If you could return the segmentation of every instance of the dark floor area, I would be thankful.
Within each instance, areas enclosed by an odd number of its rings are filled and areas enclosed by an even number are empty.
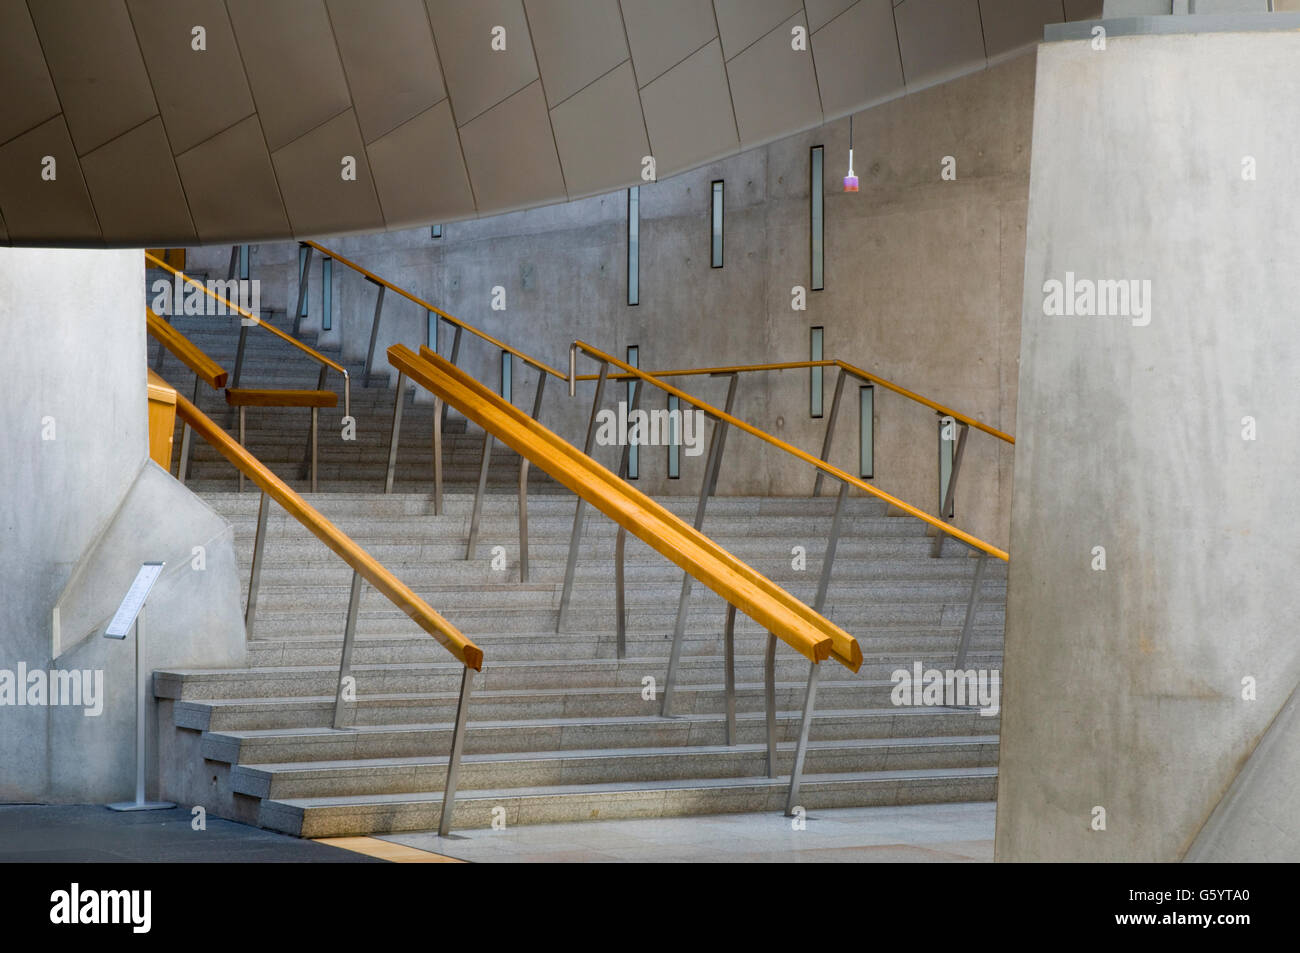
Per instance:
[[[197,863],[298,862],[384,863],[365,855],[208,816],[205,830],[193,830],[191,809],[186,807],[144,812],[115,812],[102,805],[0,805],[0,863],[189,862]]]

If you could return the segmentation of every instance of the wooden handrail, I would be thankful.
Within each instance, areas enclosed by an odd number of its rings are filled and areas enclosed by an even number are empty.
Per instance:
[[[148,332],[201,379],[211,387],[219,390],[226,385],[228,375],[224,369],[180,332],[161,318],[151,309],[147,309],[147,326]]]
[[[684,368],[649,371],[655,377],[697,376],[731,374],[826,367],[837,367],[862,380],[873,383],[932,409],[941,414],[979,430],[1010,444],[1016,443],[1013,436],[909,390],[842,360],[803,361],[694,368]],[[628,373],[608,374],[608,380],[629,380],[637,375]],[[597,379],[598,374],[575,375],[576,381],[591,381]]]
[[[347,564],[442,645],[457,659],[470,668],[481,672],[483,661],[483,651],[336,526],[291,489],[255,457],[184,397],[177,394],[177,412],[186,423]]]
[[[573,346],[596,358],[622,370],[624,379],[629,376],[635,377],[660,389],[701,410],[718,420],[722,420],[786,452],[828,474],[892,505],[976,549],[1005,561],[1009,561],[1008,553],[915,507],[780,439],[659,379],[655,376],[632,366],[579,339]]]
[[[401,344],[388,348],[388,359],[397,370],[427,389],[636,536],[814,663],[830,657],[856,672],[862,665],[862,650],[854,637],[735,557],[649,497],[634,488],[430,349],[422,348],[419,356]]]
[[[309,246],[377,284],[438,315],[448,322],[471,333],[498,348],[511,354],[539,370],[560,379],[567,380],[566,374],[478,329],[387,280],[382,278],[360,265],[313,241],[306,240],[301,243]]]
[[[346,380],[350,377],[346,368],[288,334],[268,323],[240,306],[209,289],[202,283],[192,278],[146,251],[145,258],[156,266],[182,278],[185,282],[192,285],[237,314],[309,355],[314,360],[336,371]]]

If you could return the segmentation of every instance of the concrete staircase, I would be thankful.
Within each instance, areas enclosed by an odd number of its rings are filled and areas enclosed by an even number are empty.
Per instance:
[[[660,718],[661,694],[682,572],[634,538],[627,545],[628,657],[615,659],[613,569],[615,525],[599,515],[588,515],[567,631],[556,633],[561,584],[574,508],[573,495],[543,492],[530,500],[530,582],[518,582],[516,456],[501,451],[488,493],[476,553],[464,558],[482,434],[448,434],[447,505],[438,517],[427,494],[381,494],[392,391],[362,388],[355,368],[354,416],[373,415],[376,438],[345,450],[322,441],[322,490],[308,500],[483,647],[487,660],[472,697],[453,828],[603,818],[782,810],[808,670],[807,661],[778,645],[779,778],[764,777],[763,654],[767,635],[742,615],[737,626],[738,745],[724,745],[723,601],[697,584],[693,591],[674,718]],[[164,794],[249,823],[308,837],[433,829],[438,823],[460,673],[460,665],[377,592],[363,588],[353,666],[359,696],[344,732],[330,727],[351,570],[277,507],[270,518],[256,622],[246,669],[155,672]],[[850,498],[825,613],[860,639],[867,661],[856,675],[831,662],[822,673],[800,801],[807,808],[994,799],[998,721],[971,709],[894,706],[890,674],[897,669],[952,667],[975,565],[959,545],[934,560],[921,523],[889,515],[875,499]],[[806,602],[813,599],[833,509],[832,499],[717,498],[710,501],[705,533]],[[234,471],[199,444],[191,485],[235,527],[238,556],[249,565],[259,494],[233,494]],[[1006,565],[994,563],[986,572],[968,668],[1001,669]],[[296,486],[308,423],[269,413],[249,437],[250,449]],[[293,361],[249,347],[243,379],[250,386],[314,386],[317,370],[282,343],[258,333]],[[430,406],[415,405],[401,456],[412,480],[428,481]],[[176,325],[231,369],[237,329],[207,325]],[[660,499],[689,521],[694,498]],[[200,404],[219,423],[224,406],[218,396]],[[791,568],[794,545],[807,547],[806,568]],[[169,356],[174,384],[189,379]],[[492,568],[497,546],[504,548],[505,569]],[[541,474],[538,490],[557,489]]]

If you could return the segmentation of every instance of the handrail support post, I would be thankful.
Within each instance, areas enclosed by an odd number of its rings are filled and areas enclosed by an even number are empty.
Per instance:
[[[952,467],[949,477],[948,484],[939,515],[939,519],[946,521],[952,509],[955,494],[955,490],[970,426],[962,422],[954,452]],[[931,549],[931,556],[936,558],[940,556],[948,534],[937,530]]]
[[[769,632],[765,656],[765,681],[766,749],[766,773],[769,778],[777,778],[777,737],[776,714],[775,663],[777,637]]]
[[[972,638],[975,615],[979,604],[981,586],[988,559],[988,554],[981,552],[977,560],[956,658],[956,668],[963,671]]]
[[[737,743],[736,706],[735,646],[734,641],[736,610],[735,605],[728,603],[724,635],[726,710],[726,744],[734,747]]]
[[[388,495],[392,493],[394,483],[400,435],[400,430],[404,401],[406,376],[404,372],[399,372],[397,383],[392,423],[384,492]]]
[[[579,496],[576,503],[574,520],[561,595],[557,624],[557,633],[563,631],[566,623],[576,571],[577,556],[584,523],[584,500]],[[584,453],[590,456],[593,446],[597,427],[596,423],[609,371],[608,362],[602,361],[592,406],[592,410],[584,446]]]
[[[529,459],[521,453],[519,475],[519,541],[520,563],[520,581],[527,583],[529,572],[528,508],[528,487]],[[539,373],[531,417],[535,421],[539,418],[547,375],[544,371]]]
[[[246,639],[252,639],[263,559],[267,520],[271,501],[264,490],[260,496],[253,552],[251,561],[250,578],[245,616]]]
[[[354,569],[352,579],[345,626],[344,639],[341,657],[335,707],[332,726],[335,730],[342,730],[346,727],[343,722],[344,704],[348,680],[352,678],[352,658],[363,577]],[[355,702],[355,682],[353,682],[353,699]]]
[[[841,367],[838,374],[831,407],[827,420],[826,428],[820,458],[823,463],[829,462],[829,457],[847,374],[846,370]],[[813,497],[820,496],[825,475],[824,471],[817,469],[813,493]]]
[[[848,483],[841,481],[826,552],[822,564],[819,582],[813,608],[818,613],[822,612],[827,595],[841,530],[843,513],[849,487]]]
[[[376,283],[378,290],[364,371],[363,380],[363,387],[369,387],[375,349],[386,288],[384,285]]]
[[[787,798],[785,816],[792,816],[796,807],[808,745],[812,718],[815,708],[816,693],[821,667],[820,663],[813,661],[810,666],[799,735]]]
[[[438,830],[439,836],[444,837],[449,835],[453,818],[455,798],[458,784],[474,671],[466,665],[463,670],[453,733],[447,768],[447,772]]]

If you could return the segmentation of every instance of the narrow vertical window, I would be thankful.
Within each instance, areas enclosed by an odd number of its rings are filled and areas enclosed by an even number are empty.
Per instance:
[[[724,201],[724,184],[722,180],[712,182],[711,228],[711,268],[723,268],[723,223]]]
[[[507,403],[512,403],[512,354],[508,351],[502,350],[501,355],[500,380],[500,394]]]
[[[432,225],[430,233],[432,239],[441,239],[443,236],[443,225]]]
[[[810,417],[820,419],[823,415],[823,367],[810,367]],[[810,361],[819,361],[823,360],[824,327],[814,326],[810,332]]]
[[[441,353],[439,340],[440,324],[438,316],[433,310],[426,310],[426,346],[436,353]]]
[[[824,146],[818,145],[811,148],[810,165],[810,227],[811,245],[810,249],[811,271],[810,290],[824,290]]]
[[[680,451],[682,436],[682,424],[679,397],[670,394],[667,398],[668,420],[669,432],[667,442],[667,474],[669,479],[680,479]]]
[[[639,477],[639,466],[638,443],[631,440],[632,426],[631,413],[637,390],[643,383],[637,379],[633,378],[627,382],[626,405],[629,418],[628,428],[629,438],[627,478],[632,481]],[[633,367],[639,367],[639,346],[628,346],[626,352],[626,362]],[[638,434],[638,440],[645,440],[645,434]]]
[[[868,384],[860,387],[859,396],[859,476],[864,479],[872,479],[874,471],[874,385]]]
[[[242,280],[249,280],[250,274],[250,246],[246,244],[239,246],[239,252],[238,277]]]
[[[328,331],[332,329],[332,259],[326,256],[322,261],[322,331]]]
[[[627,304],[631,306],[639,305],[639,187],[628,188],[627,274]]]
[[[952,418],[940,415],[938,423],[939,427],[939,498],[938,511],[941,519],[950,519],[954,517],[955,502],[944,511],[944,503],[947,497],[954,459],[956,423]]]
[[[299,289],[308,280],[307,269],[307,259],[308,247],[305,245],[299,245]],[[299,316],[305,318],[308,314],[308,299],[309,291],[306,291],[301,294],[301,308]]]

